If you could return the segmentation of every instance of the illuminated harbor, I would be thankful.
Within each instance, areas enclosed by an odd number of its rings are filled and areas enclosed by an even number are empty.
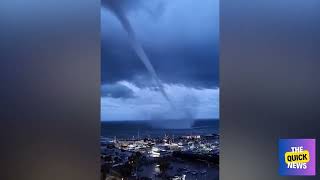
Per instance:
[[[216,172],[219,164],[219,135],[215,134],[209,134],[207,135],[197,135],[177,136],[179,137],[164,135],[163,137],[155,138],[140,138],[138,134],[137,138],[119,139],[115,136],[113,139],[101,137],[101,163],[102,179],[114,178],[115,179],[180,179],[208,179],[208,177],[212,177],[212,173]]]

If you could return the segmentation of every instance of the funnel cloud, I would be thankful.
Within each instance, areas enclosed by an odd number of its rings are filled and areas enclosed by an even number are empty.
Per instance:
[[[102,90],[102,101],[101,108],[102,120],[164,120],[173,119],[170,125],[185,128],[190,127],[194,119],[217,119],[219,114],[218,103],[219,90],[218,75],[218,53],[217,49],[218,19],[218,1],[212,0],[195,1],[191,0],[175,0],[171,1],[163,0],[102,0],[103,7],[101,11],[102,37]],[[200,10],[198,13],[192,11]]]
[[[136,53],[139,58],[145,66],[155,82],[157,87],[158,87],[164,98],[168,101],[172,108],[176,109],[175,106],[165,91],[163,87],[162,83],[157,74],[154,68],[144,50],[142,46],[138,41],[136,37],[135,33],[131,25],[129,20],[126,15],[125,11],[121,7],[124,3],[128,3],[133,1],[123,0],[105,0],[104,3],[114,14],[118,19],[121,23],[123,27],[126,31],[128,34],[129,40],[132,47]],[[135,2],[139,4],[140,1]]]

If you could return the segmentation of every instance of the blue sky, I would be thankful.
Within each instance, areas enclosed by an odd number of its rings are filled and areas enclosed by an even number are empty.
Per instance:
[[[194,118],[219,118],[219,72],[218,64],[219,0],[136,0],[134,4],[129,0],[104,0],[116,3],[121,8],[128,18],[136,34],[138,40],[142,45],[163,84],[165,90],[177,108],[173,110],[162,96],[150,75],[135,53],[130,45],[127,34],[118,20],[105,6],[101,8],[101,32],[102,36],[101,63],[102,84],[101,89],[101,120],[141,120],[164,119],[178,119],[183,117],[182,112],[186,111]]]

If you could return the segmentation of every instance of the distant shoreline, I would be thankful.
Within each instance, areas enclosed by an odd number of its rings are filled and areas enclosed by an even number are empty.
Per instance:
[[[115,122],[117,123],[122,122],[131,122],[129,123],[136,122],[157,122],[161,121],[159,122],[163,121],[161,122],[166,121],[181,121],[184,119],[168,119],[164,120],[103,120],[99,121],[102,123]],[[195,119],[194,122],[203,121],[218,121],[221,119],[217,118],[215,119]]]
[[[126,138],[130,137],[131,138],[140,136],[141,137],[162,137],[165,135],[169,135],[182,136],[186,135],[195,134],[202,135],[216,133],[214,134],[219,134],[220,121],[212,119],[199,119],[192,122],[192,125],[187,127],[183,126],[181,122],[174,120],[157,120],[149,121],[151,120],[129,121],[109,121],[101,123],[101,135],[105,137],[112,137],[116,136],[120,138]]]

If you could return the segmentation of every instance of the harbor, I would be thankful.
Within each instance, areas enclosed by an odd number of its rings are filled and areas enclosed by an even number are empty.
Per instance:
[[[140,138],[139,134],[135,137],[118,139],[116,136],[112,139],[104,137],[101,137],[101,179],[103,180],[112,178],[115,179],[173,179],[177,180],[182,179],[186,180],[197,179],[215,179],[214,177],[218,178],[219,156],[219,134],[194,135],[178,136],[178,137],[166,135],[156,138],[150,138],[144,137]]]

